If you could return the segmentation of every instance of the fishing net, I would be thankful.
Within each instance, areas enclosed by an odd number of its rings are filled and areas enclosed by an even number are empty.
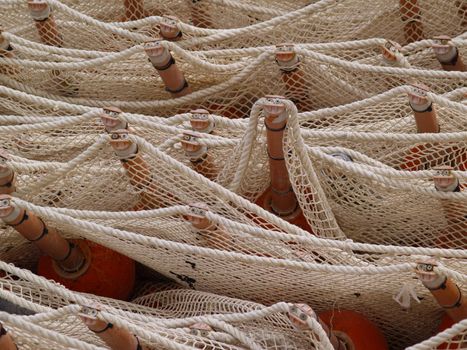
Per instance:
[[[0,0],[2,30],[0,68],[0,146],[10,154],[4,164],[16,172],[14,204],[31,211],[68,238],[85,238],[135,259],[146,276],[159,274],[184,286],[176,289],[140,283],[132,304],[73,292],[6,263],[35,270],[40,251],[8,225],[0,226],[0,307],[37,313],[31,316],[0,314],[0,320],[24,348],[100,349],[104,344],[79,321],[80,304],[97,301],[105,306],[99,316],[136,334],[144,344],[156,349],[330,349],[318,326],[305,334],[295,331],[286,317],[290,306],[282,301],[309,303],[316,311],[348,309],[363,313],[385,333],[391,348],[434,349],[440,345],[461,350],[467,335],[465,320],[436,335],[443,311],[413,272],[419,261],[430,257],[438,259],[434,270],[450,277],[466,293],[465,244],[467,202],[466,103],[466,71],[443,71],[432,47],[434,35],[449,35],[461,58],[467,53],[465,32],[467,9],[463,1],[418,0],[396,1],[333,0],[284,2],[276,0],[246,1],[213,0],[165,2],[131,0],[101,3],[48,0],[53,16],[34,21],[25,0]],[[270,184],[262,106],[264,95],[285,95],[288,120],[283,146],[288,173],[300,207],[312,232],[305,231],[254,205]],[[159,38],[164,26],[180,31],[176,42],[163,41],[161,45],[170,51],[193,92],[175,99],[148,59],[143,42]],[[425,83],[431,91],[425,94],[436,110],[441,133],[419,134],[406,94],[413,92],[412,83]],[[129,123],[129,144],[134,147],[131,160],[114,152],[115,141],[126,133],[106,135],[101,121],[102,107],[121,107],[119,118]],[[432,180],[438,166],[454,167],[450,174],[459,180],[459,192],[438,192]],[[205,108],[214,127],[212,133],[187,134],[199,108]],[[208,334],[194,334],[189,327],[200,320],[214,329]],[[207,154],[195,159],[186,150],[196,142]],[[291,65],[281,65],[279,55],[289,52],[299,58]],[[208,224],[197,227],[192,218]],[[272,46],[291,41],[293,46]]]
[[[70,161],[49,166],[46,162],[23,162],[24,173],[17,167],[18,179],[16,203],[35,212],[53,227],[57,227],[68,238],[84,237],[126,255],[168,277],[190,288],[258,302],[268,305],[284,300],[292,302],[307,302],[319,311],[334,308],[344,308],[359,311],[379,325],[395,348],[400,348],[428,338],[435,333],[435,323],[421,320],[437,320],[443,314],[429,293],[420,283],[414,284],[414,267],[419,254],[442,257],[442,268],[459,283],[460,287],[464,291],[464,269],[462,261],[466,253],[461,250],[360,244],[345,241],[320,239],[278,218],[202,176],[159,150],[139,137],[133,136],[152,176],[152,181],[143,181],[135,187],[108,145],[107,136],[101,136],[95,143]],[[325,218],[322,212],[323,220],[312,229],[321,237],[346,238],[332,215]],[[401,308],[392,298],[400,292],[402,285],[410,286],[424,302]],[[30,245],[23,242],[15,245],[14,260],[20,264],[31,263]],[[191,215],[203,215],[216,226],[198,230],[185,218]],[[3,242],[14,242],[18,234],[8,227],[2,237]],[[2,261],[12,257],[8,244],[2,243]],[[193,206],[192,202],[202,202],[209,206],[205,211]],[[144,211],[128,211],[143,204]],[[140,176],[144,179],[147,174],[145,170]],[[331,206],[326,202],[320,202],[322,206]]]
[[[69,103],[100,107],[113,105],[126,111],[153,115],[168,116],[178,113],[184,113],[195,108],[204,108],[213,113],[232,118],[247,118],[251,108],[258,98],[269,94],[282,95],[294,101],[301,112],[339,105],[366,98],[398,86],[415,82],[427,84],[433,92],[445,93],[465,85],[467,73],[458,71],[443,71],[431,47],[432,41],[428,40],[404,47],[391,63],[384,58],[381,51],[387,40],[379,39],[323,44],[303,44],[292,47],[300,61],[288,71],[283,71],[276,61],[277,48],[273,47],[249,48],[234,50],[217,50],[189,51],[179,47],[176,43],[164,42],[163,46],[171,50],[178,67],[193,92],[179,98],[172,98],[158,73],[151,64],[142,45],[137,45],[117,53],[72,51],[37,44],[6,33],[14,49],[15,57],[1,58],[3,74],[0,79],[3,84],[20,91]],[[459,37],[453,41],[457,46],[461,56],[467,54],[466,40]]]
[[[129,303],[87,294],[79,294],[29,272],[0,262],[6,275],[0,279],[0,294],[1,302],[20,307],[23,314],[35,314],[31,316],[10,316],[0,313],[0,320],[8,326],[19,346],[28,348],[36,343],[42,344],[41,349],[51,344],[51,337],[47,337],[48,333],[58,333],[68,344],[72,341],[81,343],[70,348],[83,349],[94,349],[105,344],[79,320],[80,306],[88,306],[97,308],[101,311],[99,317],[119,327],[126,328],[138,337],[141,344],[149,348],[178,349],[302,349],[330,349],[330,345],[321,326],[313,321],[309,330],[301,331],[294,329],[287,316],[290,308],[289,304],[283,302],[267,307],[263,305],[251,302],[188,289],[165,289],[171,286],[153,285],[152,293],[139,296]],[[195,326],[201,324],[209,327],[203,331],[197,331]]]
[[[296,114],[291,118],[284,148],[287,152],[288,170],[302,209],[315,234],[319,236],[339,239],[350,238],[361,242],[415,246],[461,248],[464,244],[462,218],[465,212],[465,195],[461,193],[441,194],[434,189],[432,168],[443,165],[452,166],[461,183],[465,182],[466,163],[464,121],[466,107],[460,102],[466,89],[460,89],[444,96],[429,94],[434,103],[442,133],[438,134],[417,134],[414,118],[406,96],[411,87],[399,87],[377,96],[351,104],[309,113]],[[145,209],[162,206],[156,196],[141,196],[141,190],[128,185],[129,179],[102,135],[104,129],[99,117],[104,112],[61,103],[60,106],[88,111],[81,115],[53,117],[31,116],[3,116],[4,123],[9,125],[2,126],[3,146],[12,154],[11,165],[18,173],[18,189],[38,204],[83,209],[105,208],[118,211],[126,206],[130,197],[134,207],[141,198]],[[161,151],[207,177],[253,201],[265,191],[269,184],[269,168],[262,123],[259,119],[261,102],[258,103],[249,121],[237,121],[210,115],[215,124],[214,134],[198,133],[197,142],[206,148],[208,157],[202,162],[192,161],[180,145],[186,131],[191,130],[190,113],[167,118],[145,117],[124,113],[121,118],[128,122],[133,134],[144,138]],[[177,180],[149,159],[148,171],[169,190]],[[111,178],[118,182],[110,187],[121,191],[124,206],[119,206],[105,190],[105,183]],[[84,184],[91,178],[102,183],[98,190],[82,191]],[[329,155],[337,152],[346,153],[353,159],[352,163],[340,161]],[[77,181],[82,176],[81,182],[73,191],[64,181]],[[54,101],[40,100],[38,105],[46,107]],[[31,192],[30,185],[34,182],[39,192]],[[173,201],[164,191],[160,196]],[[113,204],[106,208],[100,200]],[[87,207],[93,200],[96,207]],[[206,202],[202,197],[192,200]]]
[[[327,42],[382,37],[405,44],[442,34],[454,37],[465,31],[467,7],[463,1],[421,0],[414,1],[380,0],[369,5],[365,0],[340,1],[334,0],[285,2],[273,0],[232,2],[226,0],[192,1],[173,1],[161,3],[157,1],[146,1],[134,0],[85,4],[67,1],[48,0],[60,37],[50,33],[41,39],[54,45],[90,50],[118,51],[132,44],[152,39],[158,36],[159,25],[165,21],[160,15],[175,15],[182,21],[174,23],[183,31],[182,45],[193,47],[200,44],[219,45],[226,47],[243,47],[276,44],[282,42]],[[1,21],[5,29],[37,42],[41,41],[38,35],[26,2],[21,0],[4,0],[0,3],[2,16]],[[126,23],[107,23],[107,21],[135,20],[147,16],[156,16]]]
[[[466,173],[465,133],[464,129],[465,105],[431,93],[429,98],[436,102],[437,113],[443,134],[417,134],[414,119],[408,103],[401,100],[405,87],[400,87],[374,98],[351,104],[309,113],[297,114],[295,108],[291,107],[288,126],[283,147],[288,167],[289,176],[303,212],[312,228],[321,234],[327,227],[334,227],[335,219],[347,238],[363,242],[412,246],[465,248],[465,216],[467,206],[465,193],[440,193],[435,189],[432,179],[436,172],[431,169],[440,166],[452,166],[461,184],[465,183]],[[268,182],[268,159],[265,142],[261,137],[261,100],[253,109],[247,131],[218,176],[218,181],[234,191],[252,199],[261,194]],[[344,160],[331,156],[337,153],[346,154],[350,159]]]

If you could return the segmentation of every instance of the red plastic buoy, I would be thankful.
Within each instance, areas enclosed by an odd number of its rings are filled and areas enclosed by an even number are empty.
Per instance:
[[[330,329],[337,337],[352,345],[351,349],[358,350],[387,350],[388,346],[384,336],[380,330],[370,321],[362,315],[356,312],[348,310],[331,310],[320,313],[318,316]]]
[[[45,255],[40,258],[38,265],[38,274],[46,278],[51,279],[74,291],[89,293],[121,300],[129,300],[135,283],[135,261],[129,258],[112,250],[87,240],[72,240],[72,242],[79,246],[86,258],[85,266],[76,273],[68,273],[62,270],[51,257]],[[84,273],[82,269],[87,269]]]

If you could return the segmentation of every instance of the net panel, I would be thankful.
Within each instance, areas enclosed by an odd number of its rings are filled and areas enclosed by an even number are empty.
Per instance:
[[[69,304],[99,304],[100,309],[122,321],[130,322],[140,328],[135,333],[147,348],[159,348],[156,341],[151,341],[141,330],[152,332],[176,343],[185,344],[193,348],[228,349],[250,348],[247,343],[236,338],[227,327],[214,323],[219,317],[237,332],[241,332],[247,339],[263,348],[280,349],[305,349],[311,346],[317,349],[327,349],[313,331],[298,332],[294,329],[287,316],[288,306],[284,303],[274,306],[270,311],[263,305],[251,302],[198,291],[178,289],[155,292],[138,297],[131,302],[123,302],[91,295],[75,293],[34,276],[33,282],[22,274],[22,278],[9,273],[0,280],[2,297],[14,299],[17,304],[26,306],[39,312],[31,320],[37,325],[92,345],[103,346],[102,341],[87,329],[77,316],[78,308]],[[211,325],[211,331],[206,334],[191,333],[188,327],[198,322],[194,317],[204,321],[205,325]],[[24,336],[24,330],[13,327],[12,331],[18,341],[27,345],[32,345]],[[24,270],[26,275],[31,274]]]
[[[362,312],[382,328],[396,349],[427,338],[434,332],[434,325],[420,324],[419,320],[438,319],[440,311],[426,289],[419,284],[415,286],[416,294],[424,298],[423,303],[411,305],[410,312],[397,306],[392,299],[404,283],[413,283],[412,267],[403,263],[413,262],[414,257],[395,255],[388,252],[380,254],[344,249],[330,248],[335,243],[318,243],[310,236],[306,241],[294,241],[294,234],[281,238],[248,233],[247,227],[274,228],[280,232],[289,231],[289,227],[275,224],[266,214],[237,197],[233,197],[209,182],[198,177],[191,171],[182,171],[178,165],[149,147],[141,149],[160,187],[157,204],[151,202],[151,208],[200,201],[207,203],[213,212],[230,221],[219,221],[215,231],[206,232],[195,230],[184,218],[186,211],[163,212],[145,217],[138,213],[120,212],[89,217],[85,212],[72,214],[85,219],[87,226],[70,217],[58,215],[58,209],[33,207],[51,226],[56,227],[68,237],[84,237],[122,253],[188,287],[268,304],[283,300],[295,302],[308,302],[320,311],[334,307],[347,308]],[[91,155],[64,176],[39,186],[25,187],[21,197],[44,206],[42,196],[51,193],[51,189],[70,189],[52,206],[91,210],[129,210],[138,202],[138,193],[129,194],[129,184],[120,189],[116,184],[125,182],[123,176],[113,178],[112,173],[121,170],[118,163],[95,158],[110,151],[103,146],[95,155]],[[462,261],[455,259],[443,259],[446,265],[459,272],[463,272]],[[104,173],[84,182],[90,166],[92,164]],[[370,273],[372,266],[389,268],[378,273]],[[163,192],[166,182],[172,184],[170,195]],[[234,222],[248,224],[240,230]],[[350,270],[340,270],[339,265],[351,266]],[[92,229],[87,225],[92,222],[99,224]],[[109,201],[110,190],[114,201]],[[263,293],[266,289],[273,293]]]
[[[381,93],[398,86],[415,82],[422,83],[437,93],[443,93],[465,86],[466,72],[443,72],[438,62],[436,71],[429,70],[436,64],[432,48],[426,45],[407,52],[408,67],[388,66],[380,52],[385,40],[375,39],[376,41],[347,43],[351,48],[342,47],[337,43],[329,46],[296,47],[300,61],[296,69],[290,72],[283,72],[275,61],[275,49],[270,47],[252,51],[248,49],[233,52],[226,50],[188,52],[179,48],[173,52],[177,65],[194,93],[180,98],[172,99],[157,71],[151,65],[141,47],[134,47],[126,55],[107,53],[91,59],[66,55],[43,55],[44,51],[18,48],[17,58],[34,61],[4,68],[15,69],[14,74],[0,75],[2,83],[17,90],[76,104],[101,107],[115,105],[126,111],[152,115],[156,109],[159,116],[169,116],[175,113],[185,113],[191,109],[202,107],[213,113],[232,118],[244,118],[248,116],[251,108],[258,98],[269,94],[282,95],[294,101],[300,112],[304,112],[348,103]],[[459,45],[460,54],[465,53],[465,45]]]
[[[160,18],[124,25],[125,31],[118,31],[122,24],[112,24],[106,25],[109,20],[118,21],[133,16],[133,18],[150,15],[175,15],[181,19],[184,32],[184,45],[193,46],[200,42],[210,43],[213,47],[220,44],[225,47],[244,47],[275,44],[282,42],[327,42],[382,37],[405,44],[424,39],[429,39],[441,33],[452,37],[464,32],[466,11],[465,5],[461,1],[419,0],[413,4],[409,1],[388,1],[380,0],[369,7],[364,0],[348,1],[325,0],[311,3],[303,1],[288,4],[278,1],[245,2],[237,3],[226,1],[205,1],[194,4],[187,1],[173,1],[162,4],[156,1],[144,2],[144,7],[138,6],[139,0],[129,0],[127,13],[122,5],[126,2],[112,3],[106,2],[98,6],[94,4],[80,4],[68,1],[61,2],[55,1],[51,2],[54,17],[61,35],[62,46],[75,48],[101,50],[119,50],[136,42],[141,42],[157,36]],[[5,1],[1,4],[3,12],[2,22],[6,30],[13,30],[23,36],[40,42],[26,4],[21,1]],[[202,30],[206,27],[211,28],[223,28],[216,31]],[[92,16],[87,20],[84,15]],[[241,28],[232,30],[227,28]]]

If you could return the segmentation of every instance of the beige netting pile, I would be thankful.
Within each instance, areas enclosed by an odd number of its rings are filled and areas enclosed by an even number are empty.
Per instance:
[[[307,303],[315,310],[355,310],[381,328],[391,349],[463,349],[467,336],[466,319],[439,333],[438,323],[446,313],[420,279],[419,263],[434,258],[433,271],[455,281],[460,292],[467,293],[467,191],[467,73],[461,61],[467,57],[467,5],[462,0],[333,0],[309,1],[250,0],[146,1],[0,0],[0,149],[0,167],[3,182],[13,169],[14,182],[0,185],[0,192],[14,190],[9,204],[25,209],[43,219],[43,228],[57,228],[66,239],[84,238],[129,257],[137,262],[137,285],[131,303],[70,291],[35,274],[40,250],[3,221],[0,227],[0,310],[0,321],[17,340],[20,349],[103,349],[106,345],[78,319],[83,305],[98,308],[97,317],[135,334],[147,349],[278,349],[333,349],[322,327],[310,317],[308,332],[295,330],[287,316],[292,303]],[[282,147],[288,175],[310,233],[255,205],[271,184],[270,160],[275,158],[267,151],[265,120],[272,102],[284,105],[287,120]],[[435,188],[435,177],[441,175],[457,182],[447,193]],[[439,130],[422,133],[420,119],[435,117]],[[168,285],[140,284],[157,276],[173,281]],[[457,64],[451,57],[441,65],[446,50],[457,55]],[[265,99],[265,95],[282,95],[288,100]],[[414,113],[416,103],[428,107]],[[158,44],[144,42],[165,38]]]
[[[8,307],[12,315],[0,314],[0,319],[12,334],[18,346],[22,349],[43,349],[52,347],[56,349],[101,349],[104,343],[79,320],[79,313],[83,312],[81,306],[88,306],[99,310],[98,317],[119,327],[125,328],[137,336],[141,344],[151,349],[274,349],[332,349],[320,324],[311,319],[309,331],[295,330],[287,316],[291,305],[281,302],[268,307],[255,303],[188,289],[170,289],[171,286],[153,285],[151,293],[138,296],[130,302],[124,302],[92,295],[76,293],[29,272],[0,262],[5,276],[0,279],[1,288],[0,297],[4,307]]]
[[[0,58],[0,82],[6,86],[36,95],[76,104],[101,107],[114,105],[126,111],[154,115],[168,116],[201,107],[230,118],[246,118],[257,99],[268,94],[283,95],[293,100],[301,112],[333,106],[367,98],[397,86],[413,82],[424,83],[434,92],[444,93],[466,85],[467,73],[459,71],[443,71],[431,46],[434,41],[426,40],[409,45],[394,53],[392,62],[383,57],[382,48],[387,43],[385,39],[374,39],[324,44],[301,44],[291,48],[300,60],[293,67],[294,71],[283,71],[276,61],[277,48],[269,46],[231,50],[227,49],[190,51],[180,47],[177,43],[163,42],[162,46],[170,50],[180,71],[192,92],[182,97],[172,98],[158,72],[152,65],[141,44],[118,52],[94,52],[74,51],[33,43],[12,34],[3,33],[14,48],[14,56]],[[466,56],[466,40],[459,36],[451,41],[457,46],[460,54]]]
[[[361,312],[379,325],[395,348],[400,348],[428,338],[435,333],[436,324],[432,320],[441,317],[441,310],[425,288],[414,280],[414,268],[420,254],[441,257],[441,269],[454,278],[464,291],[465,269],[462,262],[465,257],[465,251],[444,248],[423,248],[360,244],[342,241],[319,239],[291,225],[200,175],[138,137],[133,137],[152,175],[150,181],[145,171],[140,173],[141,182],[136,187],[131,181],[136,175],[129,177],[108,144],[108,136],[101,136],[95,143],[71,160],[63,163],[23,162],[21,168],[17,162],[18,182],[18,196],[26,200],[14,199],[16,203],[33,211],[68,237],[84,237],[129,256],[139,262],[189,287],[267,304],[285,300],[292,302],[307,302],[319,311],[332,308],[346,308]],[[19,244],[18,234],[9,227],[2,237],[2,259],[30,265],[32,257],[30,244]],[[326,207],[319,225],[314,226],[317,235],[331,237],[346,238],[337,224],[324,197],[320,203],[316,197],[314,207]],[[392,299],[399,294],[402,287],[411,289],[424,300],[420,304],[413,302],[409,310],[399,305]],[[194,213],[204,216],[217,225],[204,230],[195,229],[185,217]],[[209,209],[203,212],[189,205],[194,202],[206,203]],[[129,210],[142,204],[148,210],[136,212]],[[306,214],[310,215],[307,206],[303,206]]]
[[[286,150],[289,174],[302,209],[315,234],[322,237],[353,239],[362,242],[429,247],[463,248],[465,244],[463,216],[466,210],[465,193],[438,193],[433,185],[434,168],[438,166],[452,166],[461,184],[466,182],[466,158],[465,105],[459,102],[466,89],[456,90],[444,96],[428,94],[434,105],[442,132],[438,134],[417,134],[414,116],[406,98],[412,87],[400,87],[375,97],[339,107],[301,114],[291,113],[284,146]],[[105,189],[110,178],[120,181],[112,189],[121,189],[122,196],[133,201],[138,200],[138,191],[130,187],[118,160],[108,146],[102,123],[98,118],[105,112],[59,103],[64,108],[90,110],[82,115],[53,117],[31,116],[4,116],[1,122],[24,125],[7,125],[0,128],[3,134],[2,143],[12,156],[10,164],[18,173],[18,191],[37,204],[86,209],[101,208],[112,210],[125,208],[116,204]],[[159,150],[182,162],[188,167],[251,200],[258,198],[269,185],[269,170],[263,124],[260,118],[262,100],[256,103],[249,121],[237,121],[210,115],[215,124],[214,134],[197,133],[196,141],[206,149],[208,158],[200,163],[193,162],[180,145],[186,131],[191,129],[190,121],[193,112],[164,119],[122,113],[121,118],[129,123],[132,134],[142,136]],[[149,160],[149,168],[154,177],[163,179],[162,186],[168,189],[178,180]],[[82,189],[91,178],[102,183],[98,196],[93,188],[82,193]],[[59,178],[69,176],[67,168],[71,171],[74,181],[81,181],[75,191]],[[341,161],[329,155],[338,152],[347,154],[354,162]],[[156,198],[152,198],[143,206],[147,209],[162,206]],[[102,203],[93,201],[97,197],[112,203],[112,207],[99,207]],[[40,99],[36,105],[45,108],[54,102]],[[31,186],[38,188],[40,192],[31,191]],[[205,202],[201,197],[192,200]],[[46,180],[57,176],[58,180]]]
[[[276,44],[282,42],[329,42],[382,37],[405,44],[442,34],[455,36],[465,31],[467,7],[463,1],[423,0],[413,1],[381,0],[368,4],[366,0],[333,0],[284,2],[276,0],[248,1],[208,0],[198,1],[170,1],[166,2],[134,0],[115,2],[106,1],[102,4],[47,0],[56,23],[61,35],[60,39],[51,34],[46,39],[51,40],[53,44],[82,49],[119,51],[133,43],[145,41],[158,36],[160,23],[164,23],[163,15],[175,15],[181,20],[172,24],[183,30],[182,45],[193,47],[200,44],[221,45],[225,47],[243,47]],[[13,31],[23,37],[40,41],[26,1],[20,0],[2,0],[1,22],[6,30]],[[132,22],[114,23],[127,19],[136,19],[146,17]]]

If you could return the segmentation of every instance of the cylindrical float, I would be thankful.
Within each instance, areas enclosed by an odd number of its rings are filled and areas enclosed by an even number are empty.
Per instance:
[[[18,349],[10,333],[9,334],[0,322],[0,349],[3,350],[18,350]]]
[[[285,161],[283,147],[283,143],[284,131],[287,124],[288,116],[284,102],[284,97],[278,96],[266,96],[266,102],[263,110],[267,141],[267,150],[269,158],[270,174],[271,185],[258,199],[255,203],[285,220],[298,226],[305,230],[312,232],[311,228],[304,217],[290,182],[288,171]]]
[[[190,124],[193,130],[197,132],[203,133],[214,134],[215,122],[208,111],[204,109],[197,109],[195,110],[191,110],[190,120]]]
[[[205,244],[211,248],[221,248],[227,250],[231,250],[227,247],[232,246],[231,237],[228,233],[223,230],[216,224],[212,222],[206,217],[206,212],[210,209],[207,205],[203,203],[198,202],[196,203],[189,203],[190,209],[190,213],[184,216],[185,220],[189,221],[192,225],[198,232],[198,233],[203,240]]]
[[[82,322],[108,346],[112,350],[145,350],[146,348],[141,345],[139,339],[135,335],[131,334],[128,330],[115,326],[111,323],[106,322],[97,318],[97,316],[100,310],[98,305],[93,305],[89,306],[82,306],[79,315]]]
[[[435,107],[425,94],[429,91],[429,88],[422,84],[412,84],[411,90],[408,94],[409,104],[413,112],[418,133],[440,133],[440,128]],[[431,164],[434,160],[432,156],[426,154],[429,150],[431,146],[430,144],[420,144],[411,148],[409,155],[406,156],[404,162],[401,166],[402,169],[411,171],[422,170],[422,165],[427,163],[432,166],[436,166],[436,164]]]
[[[35,22],[39,37],[44,44],[53,46],[62,47],[63,45],[63,40],[60,34],[51,9],[46,0],[28,0],[28,5],[30,12],[31,16]]]
[[[158,192],[149,167],[147,163],[139,152],[138,145],[131,140],[129,136],[129,131],[125,129],[121,129],[112,131],[110,143],[116,154],[119,158],[124,168],[126,169],[129,180],[134,189],[139,192],[139,201],[133,209],[134,210],[147,210],[156,208],[161,206],[162,204]]]
[[[36,245],[45,255],[40,258],[38,266],[38,274],[58,282],[75,291],[90,293],[117,299],[128,299],[133,288],[135,277],[135,265],[134,261],[109,249],[85,240],[65,240],[56,229],[46,224],[42,219],[31,212],[17,206],[12,200],[12,196],[1,194],[0,199],[0,218],[8,225],[12,227],[25,238]]]
[[[145,17],[144,4],[144,0],[124,0],[124,5],[125,11],[124,20],[127,21],[132,21],[144,18]]]
[[[160,34],[163,39],[171,41],[178,41],[182,39],[182,32],[178,26],[179,20],[177,17],[173,16],[163,16],[162,20],[160,24]]]
[[[445,230],[440,234],[438,234],[436,239],[437,245],[441,248],[463,248],[467,246],[467,222],[465,215],[467,208],[463,207],[455,201],[444,199],[440,199],[447,225]],[[452,173],[453,167],[449,166],[439,166],[432,169],[436,171],[436,173],[433,177],[434,186],[436,190],[442,192],[461,192],[460,180]]]
[[[300,66],[300,60],[294,49],[294,44],[282,44],[280,45],[276,45],[275,59],[281,71],[281,77],[286,89],[285,96],[293,102],[294,102],[299,111],[309,111],[313,109],[311,101],[309,97],[305,76],[303,71]]]
[[[436,41],[432,46],[434,52],[443,69],[447,71],[466,71],[466,68],[460,55],[458,48],[451,42],[451,38],[443,35],[432,38]]]
[[[208,147],[206,145],[202,145],[198,140],[198,136],[194,133],[189,131],[185,131],[182,138],[181,143],[186,155],[190,161],[195,170],[199,173],[213,181],[217,177],[218,173],[218,169],[208,151]]]
[[[418,262],[416,269],[416,274],[423,284],[431,293],[435,298],[438,303],[446,312],[454,322],[458,322],[466,318],[467,318],[467,301],[459,287],[452,279],[434,270],[437,265],[435,259],[427,258],[426,260]]]
[[[0,194],[10,194],[14,193],[16,189],[15,184],[15,174],[13,170],[9,167],[7,163],[9,159],[9,155],[4,149],[0,149]]]
[[[431,101],[427,97],[427,92],[429,92],[429,88],[425,85],[421,84],[412,84],[411,90],[408,94],[410,107],[412,108],[414,115],[418,133],[437,133],[441,130],[437,119],[437,115],[434,107]]]
[[[339,311],[333,310],[323,312],[318,315],[306,304],[295,304],[290,307],[288,316],[292,323],[297,329],[304,330],[308,329],[307,318],[313,318],[318,321],[327,335],[334,349],[337,350],[349,349],[356,350],[387,350],[388,346],[384,336],[380,330],[371,322],[362,315],[354,311],[344,310]]]
[[[177,66],[173,57],[167,48],[163,46],[160,40],[151,42],[144,44],[145,51],[149,58],[149,59],[153,66],[158,72],[165,85],[167,91],[174,97],[179,97],[184,96],[192,92],[183,74]]]
[[[399,0],[401,20],[402,20],[404,27],[404,32],[406,41],[406,45],[407,44],[424,39],[424,33],[422,21],[422,13],[419,5],[418,0]]]
[[[99,116],[104,126],[107,133],[110,133],[117,130],[124,129],[128,129],[128,123],[121,116],[122,111],[118,108],[114,107],[104,107],[102,112]]]

